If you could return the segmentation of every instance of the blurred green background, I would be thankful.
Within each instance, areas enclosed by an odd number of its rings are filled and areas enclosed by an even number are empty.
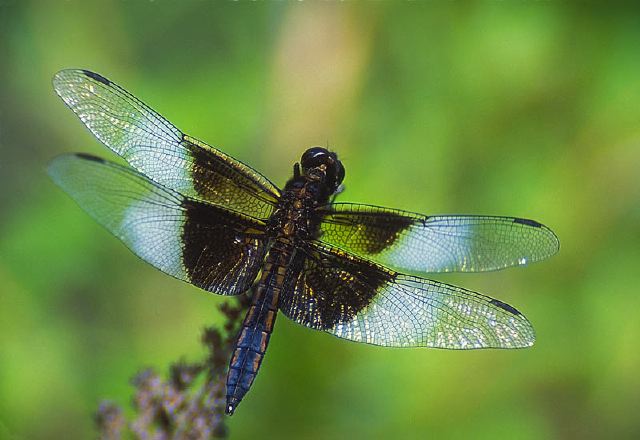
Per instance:
[[[55,96],[50,81],[56,70],[75,66],[94,70],[124,86],[188,133],[223,149],[283,185],[306,146],[327,144],[340,154],[347,169],[346,190],[341,199],[424,212],[511,215],[533,218],[550,226],[561,239],[561,253],[544,263],[503,272],[435,277],[497,297],[519,308],[535,324],[537,344],[528,350],[463,352],[387,349],[351,343],[300,327],[281,316],[259,378],[230,423],[231,438],[520,438],[640,438],[640,377],[638,268],[640,264],[640,10],[555,3],[348,3],[78,2],[0,2],[0,438],[94,438],[92,415],[103,397],[127,406],[133,392],[128,379],[144,365],[164,369],[171,360],[201,357],[200,332],[219,318],[216,307],[222,300],[164,275],[137,259],[49,181],[43,168],[59,152],[83,151],[114,159]]]

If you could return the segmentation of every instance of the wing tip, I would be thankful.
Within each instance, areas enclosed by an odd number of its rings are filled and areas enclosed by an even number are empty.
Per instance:
[[[556,255],[555,254],[559,252],[560,248],[560,241],[557,235],[549,228],[545,226],[545,230],[547,231],[550,236],[550,238],[553,243],[552,253],[548,256]]]
[[[523,315],[521,314],[517,317],[519,320],[518,324],[515,329],[520,337],[518,342],[514,346],[513,348],[527,348],[531,347],[535,344],[536,340],[536,333],[534,328],[531,322]]]
[[[64,176],[66,168],[75,161],[81,160],[86,161],[90,161],[104,164],[106,161],[102,158],[85,153],[65,153],[67,154],[62,154],[52,159],[48,164],[46,168],[47,173],[52,180],[57,184],[60,185],[61,179]]]
[[[508,349],[515,348],[528,348],[534,345],[536,340],[536,335],[532,324],[519,310],[512,306],[499,300],[491,298],[488,302],[489,304],[498,308],[512,315],[512,318],[508,327],[515,337],[508,339],[507,343],[503,344],[502,341],[496,348],[504,348]]]
[[[99,74],[85,69],[80,70],[80,72],[86,76],[105,85],[109,86],[112,84],[111,81]]]
[[[514,218],[513,221],[515,223],[530,226],[535,228],[539,228],[543,227],[543,224],[531,219],[521,218]]]
[[[61,180],[64,175],[64,169],[69,162],[70,156],[74,156],[71,154],[63,154],[56,157],[49,162],[46,167],[46,171],[48,175],[53,181],[57,185],[62,187]]]
[[[549,239],[553,242],[553,246],[555,250],[554,253],[559,249],[559,240],[557,236],[550,228],[543,224],[535,220],[524,218],[513,217],[512,219],[513,223],[539,229],[545,232]]]
[[[489,303],[502,309],[516,316],[523,316],[521,312],[519,311],[514,307],[508,304],[496,299],[490,299]]]
[[[82,72],[82,69],[69,68],[71,69],[64,69],[60,70],[53,75],[52,80],[54,87],[61,84],[66,81],[68,77],[76,75],[80,72]]]
[[[516,348],[520,349],[529,348],[535,344],[536,340],[536,334],[532,324],[524,315],[520,314],[517,318],[520,320],[516,330],[520,336],[520,340],[512,347],[507,348]]]
[[[63,69],[55,73],[52,78],[52,81],[54,88],[57,92],[61,86],[66,83],[72,78],[85,77],[89,78],[93,80],[101,83],[107,86],[111,86],[112,82],[106,78],[99,74],[87,69],[72,68],[68,69]]]
[[[79,152],[77,153],[73,153],[69,156],[73,156],[79,159],[101,163],[105,163],[106,162],[103,158],[86,153]]]
[[[529,253],[525,252],[516,258],[513,263],[497,269],[507,268],[511,266],[526,266],[530,263],[535,263],[551,257],[558,253],[560,249],[560,241],[555,232],[545,225],[534,220],[519,218],[513,218],[512,220],[514,224],[524,225],[536,229],[536,233],[538,238],[540,247],[537,249],[535,255],[533,252]]]
[[[533,334],[527,337],[523,337],[522,341],[518,342],[512,346],[503,347],[501,348],[514,349],[524,349],[532,347],[535,344],[536,340],[535,334]],[[533,333],[533,329],[531,326],[530,328]]]

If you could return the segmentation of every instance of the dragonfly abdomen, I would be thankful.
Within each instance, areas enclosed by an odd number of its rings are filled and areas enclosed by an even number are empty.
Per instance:
[[[252,303],[246,315],[236,343],[235,349],[230,362],[227,378],[227,392],[226,413],[231,415],[251,386],[263,360],[276,319],[280,294],[284,280],[287,266],[292,254],[288,248],[278,244],[272,247],[267,256],[260,279],[254,288]]]

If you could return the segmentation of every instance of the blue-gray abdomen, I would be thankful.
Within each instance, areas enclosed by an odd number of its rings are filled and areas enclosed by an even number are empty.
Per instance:
[[[292,255],[290,248],[286,243],[276,242],[267,256],[259,282],[255,286],[251,305],[244,320],[230,363],[227,378],[226,414],[231,415],[251,386],[259,369],[266,351],[277,313],[279,298],[288,264]]]

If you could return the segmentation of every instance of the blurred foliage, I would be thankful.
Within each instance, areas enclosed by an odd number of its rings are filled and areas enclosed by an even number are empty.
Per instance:
[[[133,393],[128,379],[143,366],[163,368],[177,358],[201,359],[201,329],[223,319],[216,308],[224,300],[163,275],[134,257],[48,180],[43,170],[48,160],[64,151],[85,151],[113,159],[54,95],[49,79],[60,68],[81,67],[95,70],[126,87],[180,127],[284,183],[300,154],[309,145],[328,145],[340,153],[347,169],[347,190],[340,199],[396,207],[426,213],[477,213],[530,217],[549,225],[560,236],[562,251],[555,258],[522,270],[437,277],[505,300],[522,310],[537,327],[538,343],[530,350],[463,352],[385,349],[349,343],[298,326],[280,317],[260,376],[235,416],[227,420],[232,438],[639,438],[640,377],[638,267],[640,263],[640,80],[640,10],[629,7],[552,2],[406,3],[281,3],[0,1],[0,377],[0,438],[90,438],[95,435],[93,415],[103,397],[127,406]]]

